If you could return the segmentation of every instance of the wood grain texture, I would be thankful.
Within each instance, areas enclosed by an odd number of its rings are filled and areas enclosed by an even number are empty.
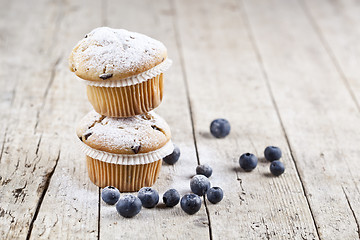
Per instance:
[[[338,1],[307,1],[301,0],[300,2],[311,23],[334,65],[340,76],[343,80],[351,95],[356,103],[359,110],[360,110],[359,101],[360,103],[360,82],[359,78],[360,70],[360,49],[359,45],[360,33],[360,2],[355,0],[345,1],[344,0]]]
[[[59,134],[54,131],[46,132],[38,128],[40,121],[40,116],[49,100],[48,91],[53,81],[53,70],[57,63],[57,55],[53,49],[56,32],[56,23],[59,16],[56,4],[39,1],[35,3],[14,1],[6,1],[1,9],[1,17],[7,20],[0,23],[1,33],[0,81],[1,97],[1,119],[2,133],[0,163],[0,234],[3,239],[24,239],[28,234],[32,221],[35,216],[54,169],[60,157],[60,142],[52,145],[51,140]],[[55,125],[49,125],[50,129]]]
[[[38,129],[53,137],[47,140],[50,145],[60,147],[61,154],[47,191],[42,202],[37,218],[34,222],[31,234],[31,239],[97,239],[98,229],[99,189],[91,183],[87,175],[86,162],[76,143],[77,139],[75,132],[76,124],[91,108],[86,98],[86,88],[68,68],[68,57],[74,45],[92,28],[101,24],[99,18],[87,18],[91,15],[96,15],[102,4],[98,1],[64,2],[58,1],[57,9],[60,17],[56,30],[56,41],[53,47],[60,58],[58,65],[53,71],[53,82],[48,91],[48,101],[44,104],[44,109],[39,118]],[[75,24],[76,19],[87,19],[86,22],[82,20]]]
[[[246,1],[246,9],[257,46],[274,95],[275,100],[289,140],[292,152],[301,175],[321,239],[336,239],[340,237],[344,239],[355,239],[359,238],[358,228],[351,209],[348,203],[349,198],[345,194],[347,189],[359,180],[359,166],[358,162],[359,150],[355,143],[359,142],[360,138],[358,126],[360,122],[357,106],[312,25],[310,20],[303,10],[299,2],[295,1]]]
[[[218,1],[162,0],[158,1],[106,0],[75,1],[63,0],[16,1],[0,0],[0,228],[0,239],[261,239],[360,239],[359,147],[360,137],[359,23],[360,3],[354,0],[321,1],[299,0],[226,0]],[[72,48],[86,33],[99,26],[109,26],[144,33],[166,44],[173,65],[165,75],[163,102],[156,111],[170,124],[174,141],[181,149],[180,161],[174,167],[163,163],[162,170],[154,188],[160,192],[160,205],[153,209],[144,209],[133,219],[124,219],[117,213],[115,207],[104,204],[100,199],[100,189],[91,183],[87,175],[85,158],[76,145],[75,125],[93,107],[87,102],[85,86],[68,70],[67,58]],[[189,183],[198,162],[210,164],[213,168],[212,185],[223,187],[225,199],[217,205],[206,202],[197,214],[190,216],[184,213],[179,205],[168,210],[161,202],[162,194],[169,188],[177,188],[181,195],[190,192]],[[270,144],[282,147],[286,173],[279,177],[273,177],[269,172],[269,163],[262,158],[264,148]],[[224,139],[215,139],[208,132],[212,119],[228,118],[232,126],[231,134]],[[252,152],[260,157],[258,167],[248,174],[239,168],[238,159],[243,152]]]
[[[310,20],[312,25],[317,33],[341,79],[342,79],[350,95],[360,111],[360,107],[359,103],[360,97],[360,41],[360,24],[360,1],[325,1],[321,4],[315,1],[301,1],[304,10]],[[358,168],[353,169],[352,165],[360,166],[357,163],[352,161],[349,169],[350,176],[353,181],[343,186],[343,190],[357,225],[357,230],[360,239],[360,195],[359,184],[360,176],[357,174]]]
[[[316,239],[317,235],[307,203],[292,159],[275,110],[271,99],[243,20],[241,16],[241,10],[236,1],[203,1],[189,2],[176,1],[178,29],[183,53],[183,61],[188,82],[194,118],[196,139],[201,163],[207,163],[213,167],[214,173],[211,179],[213,186],[220,186],[224,189],[225,195],[224,201],[216,205],[209,203],[209,208],[213,238],[218,239],[258,239]],[[283,160],[286,166],[286,173],[278,178],[272,177],[269,171],[269,163],[261,158],[257,169],[250,173],[246,173],[239,168],[238,159],[242,153],[251,152],[262,158],[266,146],[272,144],[277,145],[283,149],[284,155]],[[209,134],[209,126],[212,120],[223,116],[230,121],[232,129],[230,135],[224,139],[216,139]]]
[[[192,133],[189,108],[187,104],[186,89],[184,83],[184,76],[181,69],[178,49],[176,45],[175,33],[173,27],[173,12],[168,1],[159,1],[155,4],[151,1],[134,2],[130,1],[107,1],[105,21],[109,27],[122,28],[146,34],[163,42],[168,50],[169,58],[173,60],[173,65],[164,75],[164,100],[155,111],[165,119],[171,128],[173,142],[181,148],[181,156],[176,165],[171,166],[163,163],[160,175],[153,188],[160,193],[160,203],[162,203],[162,193],[171,188],[177,189],[181,195],[190,192],[190,179],[195,173],[197,161]],[[101,203],[100,228],[100,239],[109,239],[113,238],[120,239],[128,238],[135,239],[209,239],[209,226],[204,204],[197,214],[191,216],[182,211],[179,204],[173,208],[166,208],[161,204],[154,209],[143,208],[137,216],[131,219],[125,219],[118,214],[114,207]]]

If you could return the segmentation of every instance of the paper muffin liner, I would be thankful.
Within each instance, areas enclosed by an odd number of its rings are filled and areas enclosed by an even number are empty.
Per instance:
[[[109,117],[129,117],[145,113],[150,111],[157,107],[161,103],[163,95],[163,75],[162,73],[142,83],[134,85],[122,87],[107,87],[87,86],[87,93],[89,101],[93,106],[96,112]]]
[[[162,73],[166,71],[172,64],[172,60],[171,60],[167,58],[163,62],[152,68],[146,71],[139,74],[122,79],[118,80],[112,80],[96,81],[92,81],[81,79],[80,80],[84,82],[86,85],[100,87],[122,87],[134,85],[141,83],[153,78]]]
[[[116,154],[98,150],[92,148],[81,141],[78,141],[81,150],[88,156],[103,162],[121,165],[133,165],[146,164],[154,162],[159,160],[165,157],[173,152],[174,148],[173,144],[170,139],[164,146],[154,151],[146,153],[130,154]]]
[[[155,182],[160,172],[162,161],[162,159],[146,164],[134,165],[122,165],[104,162],[87,156],[87,164],[88,174],[91,181],[96,185],[103,188],[107,186],[113,186],[117,188],[122,192],[137,191],[143,187],[151,187]]]

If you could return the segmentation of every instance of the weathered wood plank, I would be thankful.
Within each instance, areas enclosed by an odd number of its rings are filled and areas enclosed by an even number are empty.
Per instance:
[[[292,152],[298,166],[318,229],[321,239],[353,239],[359,238],[358,227],[354,218],[352,210],[348,203],[348,191],[359,178],[359,167],[358,160],[360,152],[357,144],[360,140],[360,132],[359,128],[360,116],[356,105],[326,49],[298,1],[245,1],[247,13],[257,46],[277,105],[289,140]]]
[[[214,173],[211,179],[214,186],[221,186],[226,194],[222,203],[215,205],[208,203],[213,239],[316,239],[317,235],[308,205],[280,124],[260,68],[237,2],[230,1],[176,1],[177,19],[177,25],[180,37],[183,57],[193,110],[198,150],[201,163],[208,163],[213,167]],[[272,144],[280,146],[283,150],[284,154],[283,160],[287,168],[283,176],[276,178],[269,173],[269,163],[260,159],[257,170],[247,174],[239,168],[238,159],[241,153],[252,152],[261,158],[265,147]],[[209,135],[209,125],[212,120],[220,117],[226,118],[231,122],[232,130],[230,135],[224,139],[216,139]]]
[[[86,98],[86,88],[68,69],[68,57],[73,47],[88,31],[102,23],[98,17],[88,17],[98,15],[102,5],[100,1],[76,1],[59,4],[58,8],[61,13],[61,17],[58,22],[55,46],[56,56],[60,56],[58,65],[53,70],[53,83],[48,89],[48,97],[45,102],[44,109],[40,114],[39,121],[37,129],[47,136],[47,140],[42,147],[46,149],[47,145],[58,146],[61,152],[59,160],[33,226],[31,234],[31,239],[98,239],[98,224],[99,192],[98,187],[92,184],[88,178],[84,159],[76,144],[75,128],[77,123],[91,108]]]
[[[51,72],[56,59],[53,53],[53,39],[56,35],[56,22],[60,12],[57,7],[57,3],[42,1],[33,2],[25,1],[4,1],[1,13],[0,55],[1,99],[1,121],[3,139],[1,139],[0,180],[0,234],[3,239],[24,239],[27,235],[33,218],[36,213],[38,205],[59,158],[60,148],[58,144],[52,145],[49,140],[54,136],[52,130],[48,133],[37,130],[39,115],[47,98],[48,86],[51,82]]]
[[[332,60],[342,79],[357,103],[359,110],[360,110],[359,101],[360,103],[360,82],[359,78],[360,70],[359,63],[360,49],[359,45],[360,33],[360,27],[358,23],[360,22],[360,2],[355,0],[347,1],[307,1],[301,0],[300,2],[303,7],[325,48]]]
[[[360,45],[359,41],[360,37],[360,24],[356,24],[360,22],[360,1],[325,1],[321,3],[316,1],[301,1],[303,7],[325,48],[327,52],[349,92],[360,111]],[[360,176],[350,167],[350,172],[353,182],[343,187],[344,193],[357,224],[357,230],[360,238],[360,197],[359,182]]]
[[[159,178],[154,186],[159,192],[161,200],[164,192],[171,188],[176,188],[182,195],[190,191],[189,183],[191,177],[195,172],[197,162],[192,133],[192,129],[182,70],[180,64],[179,53],[176,44],[175,33],[173,27],[173,12],[168,1],[157,1],[155,5],[153,1],[133,1],[129,0],[120,2],[115,1],[107,1],[106,22],[110,27],[121,28],[143,33],[162,41],[168,49],[169,58],[173,60],[173,66],[166,72],[164,85],[165,89],[163,102],[156,111],[167,121],[171,128],[174,143],[178,144],[181,150],[180,160],[173,166],[163,164]],[[154,209],[147,209],[143,208],[139,215],[131,219],[126,219],[118,215],[114,207],[101,203],[100,234],[100,239],[108,239],[112,238],[121,239],[125,238],[148,239],[209,239],[208,220],[204,206],[197,214],[190,216],[181,210],[179,205],[171,209],[161,206]]]

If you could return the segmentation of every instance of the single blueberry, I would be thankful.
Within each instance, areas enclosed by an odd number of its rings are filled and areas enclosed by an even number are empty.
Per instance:
[[[164,204],[168,207],[172,207],[176,206],[179,202],[180,200],[180,196],[177,190],[173,189],[168,189],[163,195],[163,200]]]
[[[196,174],[204,175],[205,176],[209,178],[212,174],[213,170],[212,169],[208,164],[203,164],[205,165],[198,165],[196,168]]]
[[[279,160],[281,158],[282,154],[281,149],[278,147],[273,146],[269,146],[265,148],[264,153],[265,158],[269,161]]]
[[[223,192],[221,188],[219,187],[214,187],[210,188],[207,192],[207,198],[211,203],[215,204],[219,202],[223,199]]]
[[[273,161],[270,165],[270,170],[273,175],[278,176],[279,176],[284,173],[285,169],[284,164],[281,162],[277,160]]]
[[[141,200],[137,197],[133,195],[125,195],[124,197],[120,198],[120,199],[116,205],[116,209],[121,216],[128,218],[132,217],[138,214],[140,211],[142,207],[142,205]]]
[[[251,171],[256,168],[258,162],[258,158],[253,154],[249,153],[246,153],[241,155],[239,161],[240,167],[244,169],[246,171]]]
[[[186,194],[181,198],[181,202],[180,203],[181,207],[186,213],[190,215],[194,214],[200,210],[201,206],[201,200],[199,196],[195,194]]]
[[[193,193],[194,193],[200,196],[203,196],[211,186],[209,179],[206,176],[202,175],[196,175],[191,179],[190,183],[190,187]]]
[[[143,206],[147,208],[152,208],[156,206],[156,205],[159,201],[159,196],[158,192],[150,187],[144,187],[140,189],[138,193],[138,197],[141,201]]]
[[[228,120],[224,119],[216,119],[212,121],[210,127],[210,131],[213,136],[217,138],[223,138],[227,136],[230,132],[230,124]]]
[[[163,159],[165,163],[166,161],[166,163],[171,165],[175,164],[178,160],[180,156],[180,151],[179,147],[177,147],[174,143],[174,149],[172,153],[164,158]]]
[[[110,205],[114,205],[118,201],[120,197],[120,193],[118,189],[112,186],[108,186],[103,189],[101,194],[102,200],[106,203]]]

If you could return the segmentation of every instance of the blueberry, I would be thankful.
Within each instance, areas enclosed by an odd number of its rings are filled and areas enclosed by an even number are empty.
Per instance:
[[[138,197],[141,201],[143,206],[147,208],[152,208],[156,206],[156,205],[159,201],[159,196],[158,192],[150,187],[144,187],[140,189],[138,193]]]
[[[285,169],[284,164],[281,162],[277,160],[273,161],[270,165],[270,170],[273,175],[278,176],[279,176],[284,173]]]
[[[207,198],[211,203],[215,204],[219,202],[223,199],[223,192],[221,188],[219,187],[214,187],[210,188],[207,192]]]
[[[172,165],[176,163],[178,160],[180,156],[180,151],[179,147],[177,147],[174,143],[174,149],[172,153],[164,158],[163,160],[168,164]]]
[[[258,162],[258,158],[253,154],[249,153],[245,153],[240,156],[239,163],[241,167],[242,168],[246,171],[251,171],[256,168]]]
[[[196,168],[196,174],[204,175],[205,176],[209,178],[212,174],[212,170],[213,171],[211,167],[207,164],[203,164],[205,165],[198,165]]]
[[[172,207],[176,206],[179,202],[180,200],[180,196],[177,190],[173,189],[168,189],[163,195],[163,200],[164,204],[168,207]]]
[[[278,160],[281,158],[282,154],[281,149],[277,147],[273,146],[268,146],[264,151],[264,155],[267,160],[273,162],[271,161]]]
[[[201,206],[201,200],[199,196],[195,194],[186,194],[181,198],[181,202],[180,203],[181,207],[186,213],[190,215],[194,214],[200,210]]]
[[[118,189],[112,186],[108,186],[103,189],[101,194],[102,200],[106,203],[110,205],[114,205],[119,199],[120,197],[120,193]]]
[[[223,138],[227,136],[230,132],[230,123],[225,119],[216,119],[214,120],[213,120],[210,126],[210,131],[213,136],[217,138]]]
[[[142,207],[142,205],[141,201],[138,197],[131,195],[125,195],[124,197],[120,198],[120,199],[116,205],[116,209],[121,216],[129,218],[134,216],[138,214],[140,211]]]
[[[205,194],[210,187],[211,184],[210,183],[209,179],[203,175],[196,175],[191,179],[190,183],[190,187],[193,193],[197,194],[197,195],[201,196],[205,195]]]

